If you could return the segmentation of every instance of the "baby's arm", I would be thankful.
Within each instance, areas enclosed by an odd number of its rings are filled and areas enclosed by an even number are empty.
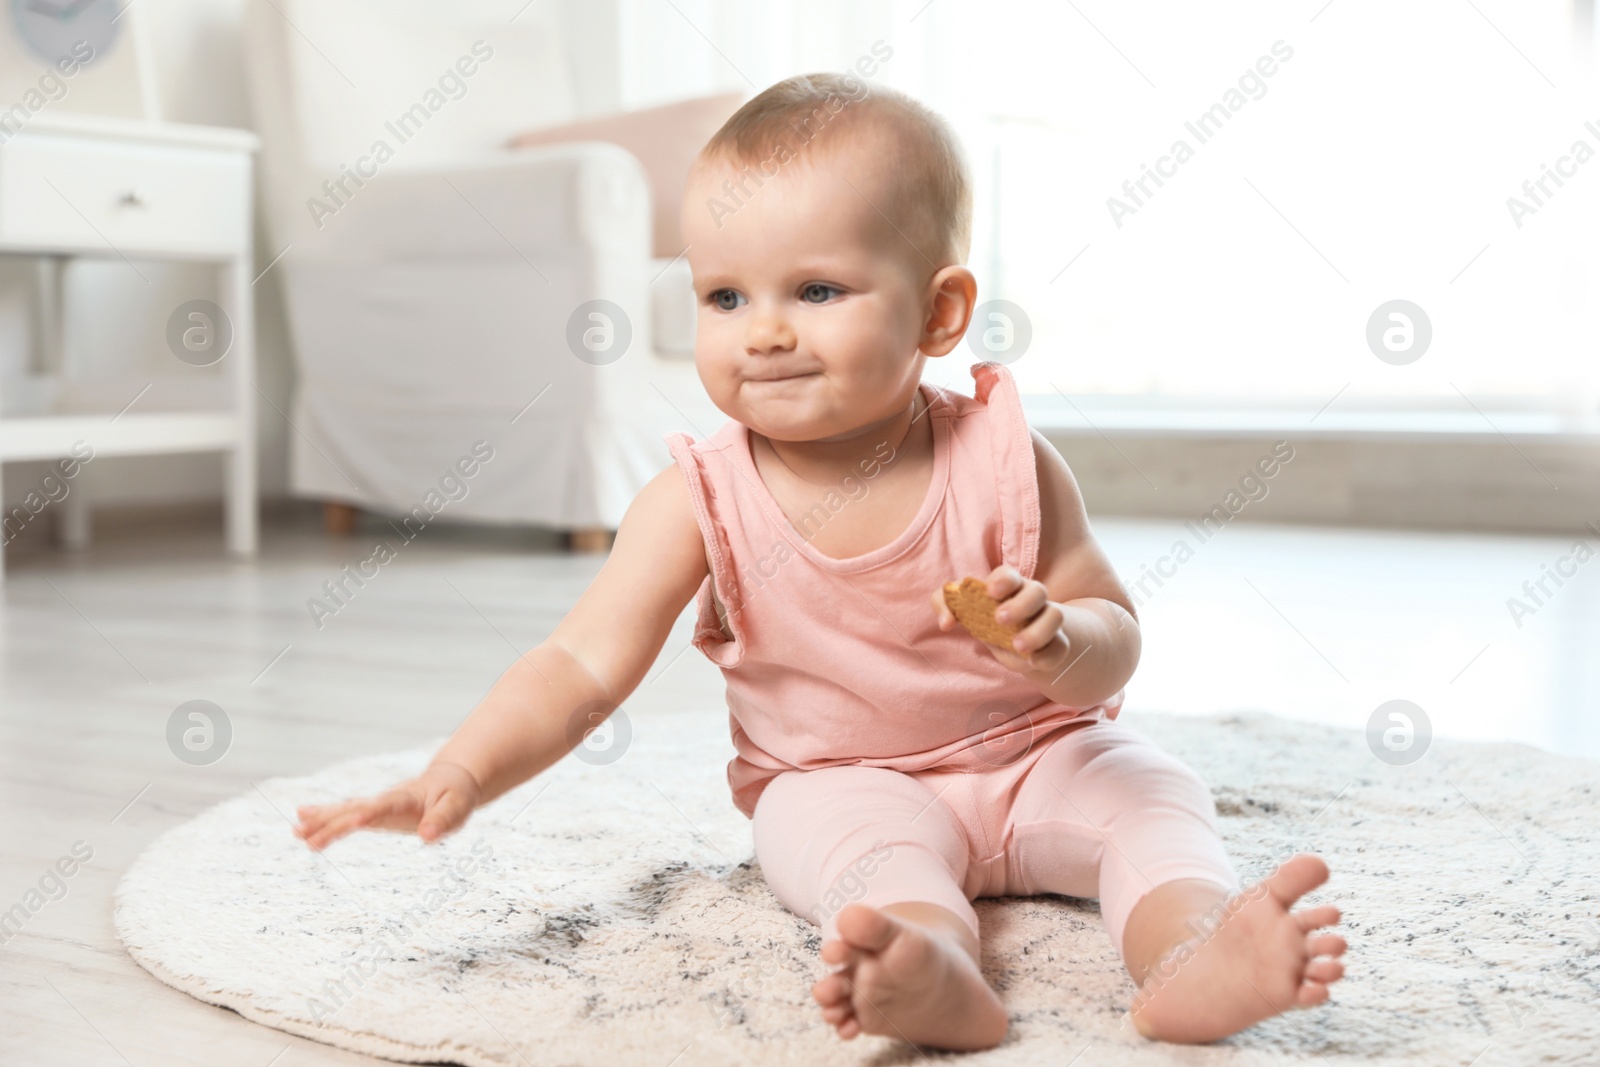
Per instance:
[[[298,809],[301,821],[295,832],[317,850],[357,828],[415,830],[427,842],[461,827],[473,810],[553,765],[582,739],[582,731],[604,720],[584,713],[599,701],[606,716],[635,689],[659,652],[673,624],[708,572],[703,545],[684,479],[675,465],[657,474],[628,508],[606,562],[578,601],[543,643],[516,659],[447,742],[422,775],[378,796]]]
[[[1141,654],[1141,637],[1134,606],[1092,533],[1076,482],[1062,456],[1036,429],[1031,431],[1042,515],[1038,558],[1033,581],[1024,580],[1010,560],[987,575],[988,594],[1002,602],[996,613],[998,622],[1023,624],[1024,651],[1010,651],[987,646],[999,661],[1028,676],[1049,699],[1071,707],[1090,707],[1115,695],[1131,677]],[[933,592],[941,630],[956,624],[939,590]]]

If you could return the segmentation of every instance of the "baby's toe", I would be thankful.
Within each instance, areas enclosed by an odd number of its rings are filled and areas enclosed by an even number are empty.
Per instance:
[[[1336,957],[1343,955],[1347,950],[1348,944],[1344,937],[1336,935],[1322,935],[1308,940],[1308,948],[1312,956]]]
[[[858,903],[852,903],[843,909],[836,918],[837,929],[840,935],[853,949],[868,952],[883,952],[901,929],[901,925],[881,910]]]
[[[1305,1008],[1317,1006],[1327,1001],[1330,995],[1327,987],[1324,983],[1311,979],[1307,979],[1300,985],[1296,1000],[1298,1006]]]
[[[852,963],[858,954],[857,950],[848,942],[842,939],[824,941],[819,953],[821,960],[831,965],[842,965]]]
[[[840,975],[828,975],[813,985],[813,996],[819,1003],[825,1007],[848,1001],[849,990],[848,985]]]
[[[1308,933],[1316,928],[1336,925],[1340,921],[1341,915],[1340,911],[1337,907],[1330,905],[1301,909],[1293,913],[1293,917],[1302,932]]]
[[[822,1009],[822,1015],[825,1021],[837,1027],[854,1014],[850,1003],[846,1002],[831,1005]]]
[[[1305,978],[1325,984],[1336,981],[1344,975],[1344,966],[1341,961],[1330,959],[1317,959],[1308,964],[1305,970]]]

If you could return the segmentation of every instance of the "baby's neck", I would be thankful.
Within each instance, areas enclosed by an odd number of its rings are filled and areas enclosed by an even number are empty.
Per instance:
[[[926,433],[925,401],[919,388],[906,408],[893,415],[840,435],[811,441],[778,441],[751,431],[792,475],[807,482],[823,484],[836,480],[842,474],[857,471],[864,460],[873,458],[886,463],[885,455],[898,459],[908,450],[914,452],[925,442],[931,446],[931,434]]]

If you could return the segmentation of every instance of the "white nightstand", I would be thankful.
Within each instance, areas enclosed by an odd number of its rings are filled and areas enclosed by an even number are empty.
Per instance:
[[[0,144],[0,254],[40,256],[45,375],[28,380],[0,410],[0,461],[62,459],[87,445],[94,457],[216,451],[226,454],[226,539],[231,554],[253,556],[257,542],[254,350],[251,235],[252,159],[259,140],[248,131],[127,120],[38,114]],[[141,414],[130,388],[127,410],[82,410],[90,405],[57,397],[61,364],[61,271],[70,256],[126,260],[133,269],[140,260],[175,259],[214,263],[222,270],[217,302],[231,323],[232,341],[221,361],[227,379],[224,406],[201,410]],[[58,508],[67,542],[87,540],[86,495],[70,486],[67,494],[28,519],[44,520],[44,511]],[[9,510],[0,517],[0,548],[24,523]],[[191,336],[203,342],[212,324],[196,319],[202,328]],[[208,358],[203,348],[185,362],[200,363]]]

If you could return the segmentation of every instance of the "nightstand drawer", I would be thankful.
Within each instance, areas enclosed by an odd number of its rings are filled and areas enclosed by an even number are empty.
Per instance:
[[[91,253],[132,255],[233,255],[249,246],[250,169],[247,154],[22,132],[0,146],[0,247],[17,250],[36,248],[75,249]]]

